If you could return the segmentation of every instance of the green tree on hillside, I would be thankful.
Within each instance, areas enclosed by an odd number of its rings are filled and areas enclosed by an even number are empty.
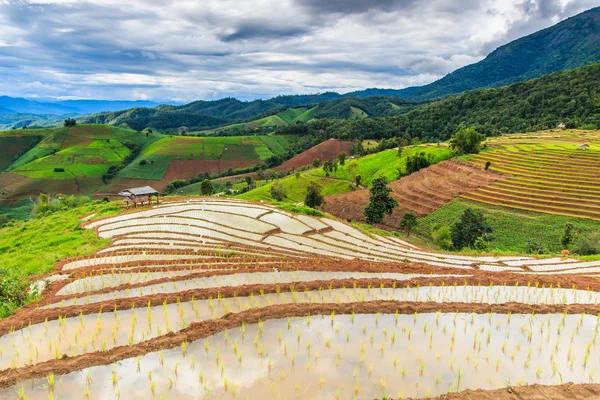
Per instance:
[[[370,198],[369,203],[364,210],[364,214],[368,224],[382,223],[385,214],[391,215],[392,211],[399,204],[396,200],[390,196],[391,189],[387,187],[387,183],[384,177],[373,179],[370,190]]]
[[[451,229],[452,244],[456,250],[460,250],[466,247],[472,247],[476,243],[478,239],[483,238],[492,231],[491,227],[488,225],[482,212],[468,208],[464,212],[459,221],[454,224]]]
[[[278,201],[283,201],[287,196],[287,190],[283,184],[279,181],[278,181],[274,183],[273,184],[270,189],[270,193],[273,198]]]
[[[324,202],[324,198],[321,192],[321,188],[318,184],[314,182],[310,182],[307,188],[307,193],[304,202],[305,205],[312,208],[320,207]]]
[[[312,163],[313,167],[315,168],[319,168],[321,165],[321,160],[319,158],[315,158]]]
[[[76,120],[72,118],[66,118],[68,119],[64,120],[64,127],[72,127],[76,126]]]
[[[407,233],[407,236],[410,236],[411,231],[418,226],[417,217],[413,212],[409,211],[409,212],[404,213],[400,223],[400,227]]]
[[[338,154],[337,158],[338,164],[342,166],[345,165],[345,161],[347,157],[346,153],[343,151]]]
[[[485,139],[485,136],[477,131],[475,128],[471,127],[470,128],[462,129],[455,133],[452,137],[450,141],[450,146],[456,151],[458,155],[471,154],[476,154],[480,152],[481,144]]]
[[[206,196],[214,194],[213,193],[213,187],[210,181],[211,180],[206,179],[204,180],[203,180],[200,186],[200,188],[201,194]]]

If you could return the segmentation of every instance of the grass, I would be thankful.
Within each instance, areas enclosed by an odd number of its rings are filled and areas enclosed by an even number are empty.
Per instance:
[[[17,159],[15,158],[31,146],[36,144],[40,139],[36,136],[0,136],[0,171],[9,167]]]
[[[431,241],[431,231],[435,224],[447,225],[452,226],[467,208],[481,211],[492,228],[494,239],[491,243],[493,250],[503,252],[524,254],[527,243],[533,240],[537,243],[542,243],[544,248],[550,253],[559,254],[562,249],[561,239],[567,222],[572,223],[577,230],[591,232],[600,230],[600,222],[589,219],[533,212],[477,203],[458,198],[441,207],[433,213],[421,219],[415,232]]]
[[[316,108],[316,106],[309,109],[305,107],[289,108],[276,114],[271,115],[245,123],[238,123],[214,129],[194,132],[190,134],[206,136],[213,135],[218,132],[227,131],[240,131],[261,128],[271,128],[289,125],[298,122],[307,122],[313,119]]]
[[[91,253],[108,244],[109,240],[100,238],[93,230],[86,230],[81,228],[81,217],[96,211],[98,217],[117,214],[120,210],[114,202],[107,204],[94,204],[55,213],[48,216],[34,219],[24,222],[18,222],[11,226],[0,229],[0,266],[21,277],[48,272],[54,268],[55,263],[67,257],[72,257]]]
[[[434,163],[453,157],[453,151],[446,147],[441,147],[426,145],[405,147],[401,157],[397,156],[398,152],[394,149],[387,150],[360,158],[361,159],[348,160],[344,166],[339,166],[337,171],[330,174],[330,176],[338,179],[342,179],[353,182],[356,175],[360,175],[362,179],[362,184],[369,186],[372,180],[379,177],[383,177],[389,182],[398,178],[398,169],[405,171],[407,157],[416,154],[423,152],[428,156],[432,157]],[[310,175],[322,177],[326,175],[322,168],[321,168],[311,170]]]
[[[287,189],[287,197],[283,202],[292,203],[300,203],[304,201],[309,183],[314,182],[322,186],[322,195],[330,195],[348,192],[351,190],[347,181],[312,176],[305,172],[301,174],[298,178],[294,175],[278,180]],[[275,181],[273,181],[250,191],[237,196],[237,198],[248,200],[276,202],[271,195],[270,190]]]

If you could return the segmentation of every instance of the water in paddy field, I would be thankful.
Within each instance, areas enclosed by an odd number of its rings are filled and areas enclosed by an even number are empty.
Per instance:
[[[167,399],[228,398],[369,398],[385,396],[426,397],[464,389],[488,389],[523,384],[557,384],[563,382],[585,383],[597,381],[600,362],[597,356],[599,347],[595,339],[598,331],[598,317],[585,315],[566,315],[434,314],[410,315],[383,314],[319,316],[273,320],[229,330],[196,342],[99,367],[94,367],[55,378],[54,399],[81,399],[86,392],[91,399],[106,399],[163,398]],[[43,378],[26,381],[0,392],[0,398],[14,398],[20,387],[30,399],[48,399],[50,389],[47,380]]]
[[[60,357],[64,354],[74,356],[98,350],[107,350],[117,346],[135,344],[171,331],[177,332],[193,322],[218,318],[229,312],[235,313],[250,309],[279,304],[302,303],[343,303],[379,300],[478,303],[493,303],[517,302],[525,304],[563,304],[580,303],[599,304],[600,293],[582,290],[495,286],[440,286],[407,288],[353,288],[273,293],[269,294],[190,301],[168,304],[156,304],[113,312],[109,307],[102,313],[88,314],[35,324],[0,337],[0,369],[30,365]]]

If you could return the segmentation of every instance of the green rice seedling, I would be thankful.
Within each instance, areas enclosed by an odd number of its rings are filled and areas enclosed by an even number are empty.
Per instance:
[[[51,372],[46,378],[48,384],[51,392],[55,391],[54,390],[55,384],[55,377],[53,373]]]

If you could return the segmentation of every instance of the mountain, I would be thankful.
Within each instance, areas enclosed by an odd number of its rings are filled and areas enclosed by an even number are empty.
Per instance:
[[[21,98],[17,98],[6,96],[0,96],[0,108],[4,110],[3,113],[20,114],[68,114],[77,113],[77,109],[64,105],[47,102],[40,102]]]
[[[408,140],[417,137],[428,142],[435,142],[448,139],[461,128],[472,127],[489,136],[507,133],[523,132],[556,128],[562,122],[569,128],[600,129],[600,61],[589,66],[549,74],[542,77],[497,88],[487,88],[470,91],[431,102],[399,115],[382,118],[370,118],[354,120],[330,119],[314,119],[306,124],[281,127],[277,129],[277,133],[283,135],[315,136],[323,140],[333,137],[344,140],[369,139],[380,139],[398,137],[403,137]]]
[[[515,82],[527,80],[558,71],[584,66],[600,60],[600,7],[596,7],[565,20],[553,26],[516,40],[498,48],[480,62],[458,69],[441,79],[425,86],[408,88],[397,91],[395,95],[412,99],[431,99],[464,92],[473,89],[504,86]]]
[[[254,129],[260,126],[268,127],[282,125],[271,121],[281,113],[296,108],[309,106],[315,109],[310,113],[310,118],[358,119],[368,117],[376,117],[402,114],[420,106],[423,102],[390,97],[349,98],[336,93],[328,92],[323,94],[307,95],[281,96],[266,100],[257,100],[245,102],[232,98],[210,101],[197,101],[181,106],[160,105],[152,109],[144,108],[136,108],[122,111],[101,113],[80,118],[79,123],[108,124],[135,129],[151,128],[163,132],[173,132],[185,127],[187,131],[201,131],[219,127],[225,129],[234,128],[238,135],[240,129]],[[239,126],[243,122],[248,128]],[[300,122],[307,122],[308,119],[304,118]],[[293,119],[288,123],[297,123]]]
[[[155,107],[162,103],[140,100],[136,101],[118,100],[69,100],[52,102],[31,100],[23,98],[18,98],[7,96],[0,96],[0,114],[24,114],[31,115],[35,114],[44,115],[81,115],[98,113],[104,111],[117,111],[137,107]]]
[[[75,109],[81,114],[92,114],[107,111],[105,112],[124,110],[124,109],[141,107],[152,108],[164,103],[158,103],[150,101],[140,100],[135,101],[119,100],[67,100],[53,103]]]

